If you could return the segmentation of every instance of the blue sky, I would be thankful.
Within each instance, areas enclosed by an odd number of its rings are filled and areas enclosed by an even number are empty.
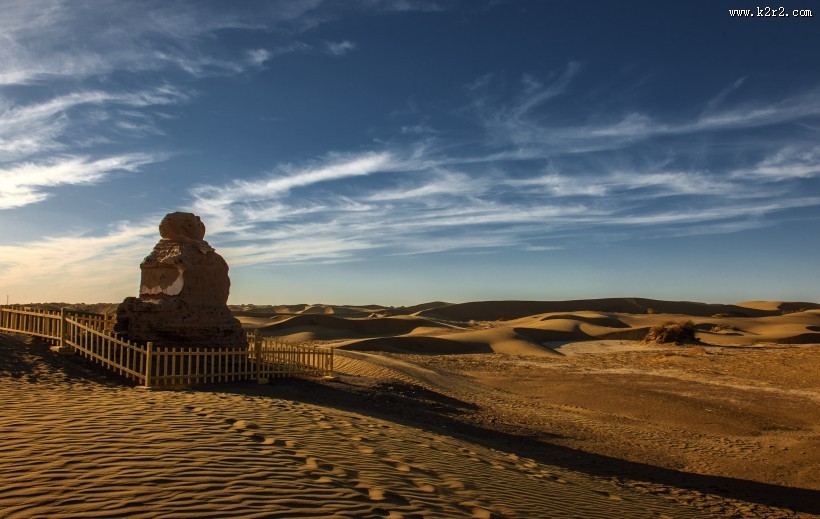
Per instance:
[[[118,301],[137,292],[140,262],[158,239],[157,223],[165,213],[180,210],[200,214],[208,229],[206,238],[231,264],[232,303],[295,303],[299,302],[409,304],[430,300],[543,299],[631,296],[730,302],[752,299],[820,300],[820,67],[820,10],[806,18],[733,18],[727,10],[752,6],[748,1],[611,2],[607,1],[359,1],[167,2],[1,0],[0,35],[0,291],[13,301]],[[811,2],[797,2],[789,10],[811,8]]]

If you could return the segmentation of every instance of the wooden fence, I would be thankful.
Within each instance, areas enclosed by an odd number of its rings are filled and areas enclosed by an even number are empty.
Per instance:
[[[248,347],[228,349],[194,345],[185,348],[163,347],[149,342],[143,345],[116,337],[111,330],[112,316],[67,311],[63,309],[59,312],[20,307],[0,306],[0,331],[22,333],[53,341],[59,351],[75,353],[118,374],[148,387],[180,387],[208,383],[255,380],[261,383],[273,378],[300,376],[333,376],[333,349],[288,343],[280,339],[261,337],[257,333],[247,334]]]

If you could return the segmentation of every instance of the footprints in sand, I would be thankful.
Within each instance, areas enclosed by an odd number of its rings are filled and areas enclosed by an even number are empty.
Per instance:
[[[378,485],[365,481],[358,481],[353,487],[354,490],[367,497],[370,501],[385,502],[397,506],[405,506],[410,504],[409,500],[403,496],[395,492],[386,489]]]
[[[255,423],[244,420],[237,420],[229,418],[224,421],[232,426],[231,427],[240,433],[240,435],[252,441],[259,443],[265,443],[269,439],[254,430],[260,427]]]
[[[224,422],[231,424],[233,428],[240,430],[253,429],[257,429],[260,427],[256,423],[244,420],[238,420],[230,418],[226,418]]]
[[[411,479],[412,483],[420,490],[427,493],[433,493],[437,491],[436,487],[428,481],[420,479]]]
[[[186,406],[185,409],[201,416],[219,420],[228,426],[228,430],[262,446],[276,448],[270,453],[281,459],[285,459],[307,471],[318,471],[324,473],[314,480],[318,483],[339,484],[336,480],[329,476],[348,477],[356,471],[346,470],[322,459],[305,450],[299,448],[299,443],[295,440],[266,435],[258,423],[250,420],[230,417],[221,417],[218,411],[198,407]],[[320,423],[316,427],[320,429],[328,429]],[[364,437],[359,439],[364,441]]]
[[[521,517],[520,508],[537,510],[540,493],[549,492],[556,495],[583,494],[584,499],[608,504],[601,506],[629,507],[633,498],[620,496],[616,487],[593,490],[561,469],[548,467],[517,455],[489,450],[451,438],[420,431],[408,434],[401,425],[346,415],[334,417],[322,410],[294,402],[267,400],[255,412],[231,415],[232,407],[220,401],[217,408],[193,405],[185,406],[186,411],[207,421],[209,429],[221,435],[226,443],[240,449],[245,441],[250,455],[281,476],[300,481],[300,485],[320,493],[332,493],[360,516],[399,518],[428,517]],[[261,469],[254,478],[270,477]],[[498,487],[498,481],[510,482]]]
[[[223,426],[227,432],[238,435],[262,447],[271,449],[269,454],[294,466],[294,470],[313,475],[311,479],[315,484],[336,488],[346,488],[360,496],[365,502],[402,508],[411,507],[411,496],[416,495],[425,502],[431,498],[441,498],[445,495],[459,496],[467,500],[456,508],[466,516],[479,517],[492,517],[488,507],[476,501],[479,496],[475,491],[457,477],[444,477],[422,464],[397,456],[392,456],[374,446],[382,440],[389,440],[394,434],[393,426],[383,423],[358,424],[351,420],[331,422],[321,413],[304,413],[309,420],[311,428],[320,431],[339,430],[344,432],[344,440],[348,447],[356,450],[360,456],[358,460],[374,467],[364,476],[362,472],[324,459],[300,445],[297,441],[272,434],[265,427],[250,419],[226,416],[217,410],[196,406],[186,406],[185,410]],[[417,448],[423,451],[443,448],[442,442],[434,440],[420,441]],[[403,510],[385,510],[383,517],[415,517],[419,515]],[[468,449],[466,453],[478,461],[479,453]],[[357,429],[362,434],[349,434]],[[385,478],[385,474],[393,474],[392,478]],[[402,493],[396,488],[405,488]]]

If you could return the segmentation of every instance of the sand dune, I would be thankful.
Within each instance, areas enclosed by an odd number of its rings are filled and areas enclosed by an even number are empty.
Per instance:
[[[322,305],[299,304],[295,305],[229,305],[235,316],[254,317],[269,317],[291,315],[312,315],[316,314],[327,315],[334,315],[344,317],[367,317],[383,309],[382,307],[374,305],[362,307],[358,307],[335,305]]]
[[[317,314],[308,315],[302,314],[264,326],[259,331],[267,335],[273,335],[308,331],[315,332],[319,330],[325,330],[333,336],[345,335],[354,336],[363,336],[386,335],[391,336],[407,334],[421,327],[428,328],[443,328],[448,326],[431,320],[414,316],[380,317],[365,319],[344,318],[333,315]]]
[[[578,311],[535,314],[502,321],[437,321],[432,316],[422,321],[420,317],[346,320],[333,318],[314,322],[309,337],[316,339],[344,341],[336,344],[339,348],[360,350],[428,354],[502,353],[528,355],[548,355],[552,351],[543,346],[548,343],[589,340],[642,340],[651,327],[670,321],[681,322],[692,320],[697,330],[696,339],[703,344],[746,346],[765,343],[794,344],[820,343],[820,310],[752,317],[700,316],[656,313],[646,314]],[[305,320],[284,321],[266,328],[286,336],[306,338],[295,333],[308,331],[295,325],[304,324]]]
[[[453,340],[450,335],[446,338],[411,336],[390,337],[367,339],[338,344],[335,348],[362,351],[375,351],[399,353],[444,354],[492,353],[494,350],[485,342],[475,342],[467,340]]]
[[[808,302],[795,302],[773,301],[749,301],[745,302],[737,303],[737,306],[768,311],[778,311],[784,313],[816,309],[820,309],[820,304]]]
[[[462,303],[419,312],[420,316],[435,317],[455,321],[483,320],[488,321],[515,319],[532,315],[556,312],[590,311],[615,313],[644,314],[648,313],[681,314],[693,316],[709,316],[722,313],[727,315],[747,317],[779,314],[779,311],[729,305],[674,301],[666,301],[638,298],[609,298],[601,299],[558,301],[493,301]]]
[[[337,348],[336,381],[280,382],[270,386],[221,386],[209,391],[144,392],[36,346],[0,336],[0,394],[5,406],[0,418],[0,509],[6,517],[572,517],[801,516],[793,511],[820,513],[817,475],[817,377],[820,309],[810,303],[760,302],[723,305],[624,298],[587,301],[432,303],[403,308],[320,305],[241,306],[233,309],[246,328],[289,340],[314,342]],[[695,324],[696,345],[652,345],[639,342],[653,325],[688,319]]]
[[[693,320],[697,328],[696,338],[705,344],[742,346],[767,343],[790,344],[810,344],[820,342],[820,305],[805,302],[753,301],[730,305],[664,301],[632,298],[562,301],[497,301],[454,304],[435,302],[406,307],[315,305],[235,306],[233,311],[247,330],[258,329],[262,334],[302,342],[331,342],[340,348],[373,351],[432,354],[499,353],[534,355],[549,355],[553,351],[543,345],[550,343],[585,340],[642,340],[650,328],[665,322]],[[95,305],[105,310],[106,305]]]
[[[670,321],[693,321],[697,328],[697,339],[705,344],[728,345],[748,345],[764,343],[803,344],[820,342],[820,305],[806,302],[750,301],[733,305],[667,301],[636,298],[612,298],[608,299],[561,301],[491,301],[453,304],[434,302],[407,307],[348,307],[328,305],[295,305],[236,311],[244,326],[250,329],[259,329],[263,334],[281,336],[293,341],[339,341],[339,348],[379,351],[458,354],[487,352],[540,355],[549,354],[543,344],[564,341],[593,340],[642,340],[651,327]]]
[[[440,301],[435,301],[409,306],[394,307],[389,308],[392,314],[397,315],[405,314],[406,315],[413,314],[418,312],[451,305],[453,303],[449,303]]]
[[[4,440],[0,445],[0,507],[4,518],[135,517],[393,517],[619,517],[698,516],[695,512],[654,496],[634,492],[602,479],[393,422],[279,398],[239,390],[153,392],[125,387],[104,378],[93,380],[60,363],[62,359],[47,359],[49,351],[4,338],[0,395],[5,405],[0,420]]]

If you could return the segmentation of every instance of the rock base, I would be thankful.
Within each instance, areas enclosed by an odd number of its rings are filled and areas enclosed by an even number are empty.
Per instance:
[[[118,307],[114,331],[119,335],[140,343],[152,342],[156,346],[181,348],[185,347],[202,348],[247,348],[247,341],[240,323],[230,312],[226,306],[199,306],[191,307],[183,300],[172,298],[145,299],[128,297]]]

